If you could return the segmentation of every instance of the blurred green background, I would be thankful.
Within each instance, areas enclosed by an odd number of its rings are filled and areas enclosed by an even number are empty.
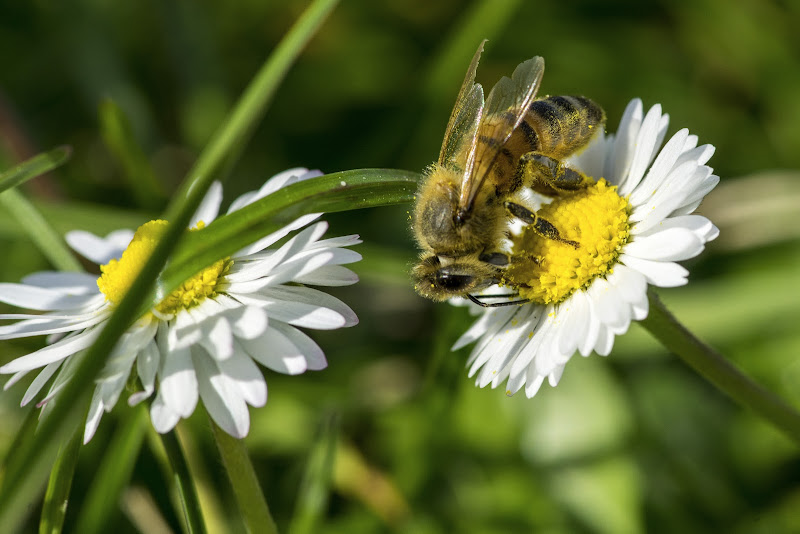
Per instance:
[[[464,367],[469,348],[454,354],[448,349],[470,322],[465,310],[430,303],[414,295],[406,273],[416,254],[407,223],[410,205],[330,216],[331,234],[360,233],[364,260],[354,266],[363,282],[335,292],[356,310],[362,323],[351,330],[312,334],[328,354],[329,369],[292,378],[266,372],[271,397],[265,409],[254,410],[247,443],[279,528],[293,532],[545,533],[800,532],[800,458],[796,445],[726,398],[634,325],[608,358],[573,358],[558,388],[544,387],[533,400],[475,388]],[[718,148],[711,162],[722,181],[700,209],[721,228],[721,237],[693,262],[690,286],[660,293],[681,321],[759,381],[800,408],[800,33],[800,3],[758,0],[608,1],[350,1],[342,2],[287,76],[267,115],[225,184],[227,201],[287,167],[304,166],[329,172],[370,166],[420,170],[436,158],[447,118],[470,58],[482,37],[490,38],[477,78],[488,86],[533,54],[545,56],[547,67],[541,93],[588,95],[606,108],[611,132],[630,98],[661,104],[671,117],[670,135],[683,126]],[[69,164],[27,184],[24,189],[58,230],[83,229],[102,234],[119,227],[134,227],[157,215],[216,127],[275,44],[306,6],[306,2],[182,2],[85,0],[74,2],[5,2],[0,5],[0,158],[3,168],[63,143],[75,148]],[[128,485],[108,511],[107,529],[120,533],[180,528],[157,446],[145,438]],[[244,531],[202,412],[182,426],[211,532]],[[81,454],[65,530],[74,528],[102,457],[130,412],[122,401]],[[0,213],[0,281],[15,282],[29,272],[50,268],[9,214]],[[108,98],[120,107],[144,153],[140,161],[121,161],[98,111]],[[24,384],[0,395],[0,453],[5,453],[26,412],[18,407]],[[0,363],[37,348],[42,339],[2,343]]]

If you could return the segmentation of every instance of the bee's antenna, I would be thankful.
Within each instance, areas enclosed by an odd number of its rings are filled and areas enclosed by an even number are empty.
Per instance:
[[[467,293],[467,298],[474,303],[484,308],[503,307],[501,306],[520,305],[529,302],[529,299],[525,299],[513,301],[507,301],[491,303],[482,302],[478,298],[489,298],[512,297],[516,295],[514,294],[486,295],[481,295],[475,296]]]

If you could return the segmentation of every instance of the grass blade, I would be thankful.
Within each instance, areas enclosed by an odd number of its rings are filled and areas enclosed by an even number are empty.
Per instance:
[[[295,510],[289,530],[290,534],[312,534],[317,531],[320,523],[326,512],[332,480],[332,475],[338,437],[338,421],[335,414],[330,414],[323,419],[319,435],[311,451],[299,492]]]
[[[135,139],[128,119],[116,103],[110,99],[105,99],[99,106],[99,117],[102,136],[106,145],[122,166],[123,174],[130,189],[136,198],[138,206],[149,208],[156,208],[162,205],[165,195],[163,188],[157,179],[153,170],[145,154]]]
[[[230,482],[233,488],[235,497],[246,526],[249,532],[256,532],[264,534],[277,534],[277,529],[243,441],[232,437],[223,430],[209,417],[213,434]]]
[[[148,416],[146,408],[127,410],[125,420],[116,431],[113,439],[107,448],[82,507],[75,531],[87,534],[103,532],[109,517],[117,508],[125,486],[130,479],[142,445],[148,422]]]
[[[62,445],[51,474],[45,496],[39,530],[39,534],[56,534],[61,533],[67,508],[73,477],[79,454],[82,434],[81,428],[77,428],[69,441]]]
[[[71,148],[67,146],[62,146],[45,153],[40,154],[0,174],[0,192],[10,189],[19,185],[30,179],[34,178],[52,170],[64,164],[69,158],[71,154]]]
[[[22,503],[30,503],[44,484],[45,478],[55,454],[54,448],[71,423],[76,424],[80,414],[86,413],[93,382],[120,336],[147,307],[146,298],[154,289],[155,281],[173,248],[186,231],[186,227],[212,181],[223,168],[233,163],[255,127],[260,121],[273,94],[299,52],[319,27],[337,0],[316,0],[298,20],[247,88],[228,118],[206,147],[167,209],[166,216],[170,223],[158,245],[123,299],[106,323],[96,342],[86,351],[71,380],[60,393],[60,397],[70,402],[55,402],[49,417],[40,424],[33,445],[16,458],[20,463],[11,467],[0,495],[0,524],[7,526],[6,520],[22,521],[27,504],[17,507]]]
[[[206,532],[200,507],[197,491],[183,451],[179,442],[175,430],[160,435],[161,441],[172,469],[173,477],[183,509],[187,532],[191,534],[200,534]]]

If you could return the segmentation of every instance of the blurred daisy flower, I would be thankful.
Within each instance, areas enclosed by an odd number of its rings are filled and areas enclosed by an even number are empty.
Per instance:
[[[267,385],[257,363],[280,373],[294,374],[323,369],[328,364],[320,347],[298,328],[331,329],[356,325],[358,319],[348,306],[336,298],[309,286],[342,286],[355,283],[358,277],[343,265],[360,260],[360,254],[345,248],[360,243],[357,235],[322,240],[328,224],[314,221],[322,214],[311,214],[303,217],[194,275],[132,326],[117,343],[97,380],[84,432],[84,443],[93,437],[103,413],[112,410],[124,388],[137,378],[141,388],[127,399],[132,406],[156,394],[149,410],[153,426],[160,433],[171,431],[180,419],[191,416],[200,398],[214,421],[230,435],[242,439],[249,431],[249,406],[259,407],[267,403]],[[52,377],[56,376],[39,406],[54,398],[71,376],[85,350],[97,338],[106,321],[151,254],[166,227],[166,221],[148,221],[134,233],[123,229],[101,238],[86,232],[72,232],[67,235],[68,244],[77,252],[100,265],[101,277],[85,273],[43,272],[30,275],[19,284],[0,284],[0,301],[46,313],[0,315],[0,319],[19,321],[0,327],[0,340],[48,334],[48,346],[0,366],[0,373],[13,375],[5,386],[6,390],[32,370],[41,369],[22,397],[22,406],[33,400]],[[321,175],[304,169],[291,169],[268,180],[260,190],[242,195],[231,204],[230,213],[292,183]],[[200,228],[216,219],[222,198],[221,185],[213,184],[194,217],[191,228]],[[300,232],[276,249],[266,249],[301,228]]]
[[[691,214],[720,180],[706,164],[715,150],[712,145],[697,146],[698,138],[681,129],[661,149],[669,119],[656,104],[644,115],[641,100],[633,100],[625,110],[615,137],[600,134],[583,152],[566,162],[595,180],[588,188],[553,200],[530,198],[529,204],[536,204],[537,213],[554,224],[564,238],[580,243],[577,249],[569,244],[542,238],[523,225],[510,233],[510,262],[501,285],[483,292],[496,295],[517,287],[515,298],[528,300],[527,304],[485,308],[470,304],[472,313],[481,316],[455,344],[453,351],[477,341],[467,364],[479,387],[505,385],[509,396],[524,388],[527,397],[535,395],[546,377],[552,386],[557,385],[566,364],[576,351],[587,357],[592,351],[604,356],[610,354],[615,336],[626,333],[632,320],[643,320],[648,314],[647,284],[659,287],[674,287],[686,284],[688,271],[677,263],[702,253],[705,243],[716,238],[719,230],[705,217]]]

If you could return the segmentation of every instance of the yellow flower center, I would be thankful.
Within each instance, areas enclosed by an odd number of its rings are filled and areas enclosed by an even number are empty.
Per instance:
[[[602,179],[584,189],[557,198],[537,211],[537,215],[552,223],[558,230],[562,238],[580,243],[577,249],[570,244],[542,237],[535,232],[531,226],[527,226],[520,235],[511,236],[513,244],[510,264],[506,271],[503,283],[517,289],[520,297],[536,303],[545,304],[562,302],[577,290],[587,288],[595,278],[609,274],[628,240],[630,231],[629,217],[631,210],[628,200],[617,195],[617,188]]]
[[[132,240],[119,260],[113,259],[107,264],[100,267],[102,275],[97,280],[98,287],[108,301],[117,304],[121,301],[162,237],[168,223],[163,220],[153,220],[138,228]],[[199,272],[187,280],[177,289],[173,291],[156,306],[156,311],[163,314],[175,314],[181,309],[187,309],[197,305],[206,298],[215,296],[220,288],[220,282],[232,264],[231,258],[224,258]],[[200,222],[193,230],[205,227],[204,223]]]

